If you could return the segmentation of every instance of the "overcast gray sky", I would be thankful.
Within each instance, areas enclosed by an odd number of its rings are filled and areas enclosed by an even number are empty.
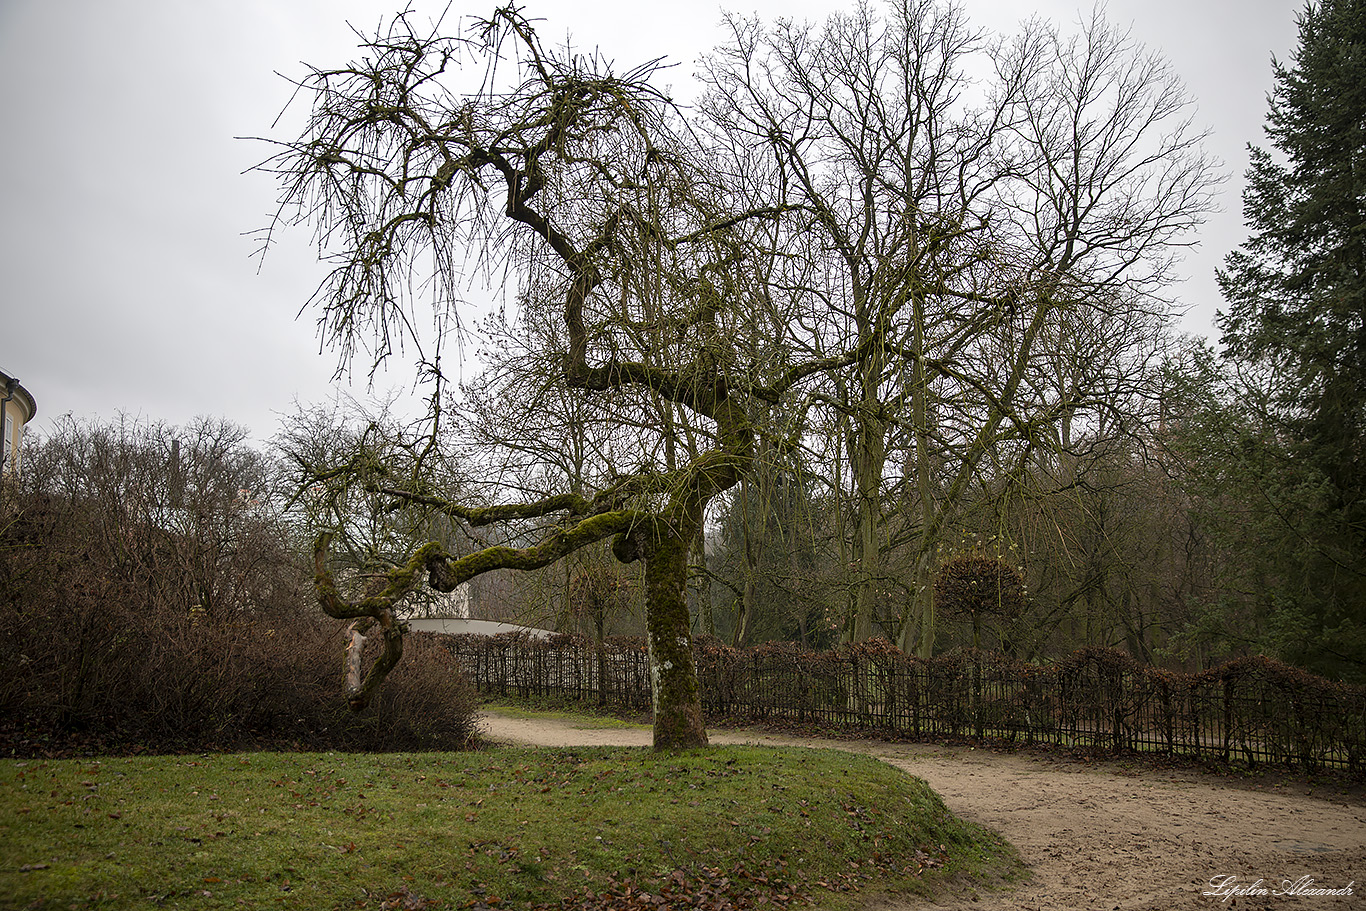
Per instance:
[[[223,416],[247,427],[258,442],[276,432],[278,415],[332,397],[334,356],[319,350],[311,314],[295,317],[322,275],[304,229],[293,232],[260,264],[248,233],[267,223],[277,191],[265,175],[242,173],[266,155],[265,147],[233,137],[267,135],[291,88],[276,72],[299,75],[302,61],[329,66],[350,60],[357,42],[346,22],[368,31],[397,10],[399,0],[0,0],[0,81],[5,139],[0,146],[0,277],[0,369],[19,378],[39,403],[38,431],[62,414],[109,419],[121,412],[179,424],[199,415]],[[1195,120],[1213,131],[1207,148],[1227,165],[1221,213],[1211,218],[1182,270],[1189,279],[1177,292],[1190,311],[1183,328],[1210,336],[1219,299],[1213,275],[1223,256],[1244,239],[1240,202],[1248,141],[1261,144],[1272,53],[1285,60],[1296,43],[1295,17],[1303,4],[1289,0],[1109,0],[1108,16],[1170,60],[1199,106]],[[545,20],[542,34],[593,47],[624,65],[663,55],[681,64],[673,81],[683,83],[697,58],[720,40],[720,9],[815,20],[853,3],[833,0],[679,0],[650,8],[636,0],[526,0],[525,14]],[[1002,32],[1035,13],[1071,28],[1090,2],[962,0],[973,23]],[[492,12],[494,1],[454,0],[450,15]],[[402,374],[380,375],[377,392],[404,387]],[[414,0],[421,14],[438,14],[447,0]]]

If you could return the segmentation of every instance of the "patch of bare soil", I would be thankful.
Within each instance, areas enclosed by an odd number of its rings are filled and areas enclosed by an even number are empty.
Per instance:
[[[1080,909],[1151,911],[1212,907],[1248,909],[1366,909],[1366,803],[1334,787],[1291,782],[1249,787],[1197,770],[1130,769],[1116,763],[1082,764],[1050,756],[919,744],[801,739],[749,729],[712,731],[711,742],[826,747],[871,754],[928,782],[956,814],[999,831],[1018,848],[1033,872],[1030,881],[1010,891],[947,897],[942,904],[882,903],[875,911],[960,911],[1056,911]],[[648,746],[651,732],[639,728],[583,729],[568,721],[514,718],[487,712],[482,719],[485,738],[497,742],[537,745]],[[1315,894],[1313,890],[1349,890],[1351,894]]]

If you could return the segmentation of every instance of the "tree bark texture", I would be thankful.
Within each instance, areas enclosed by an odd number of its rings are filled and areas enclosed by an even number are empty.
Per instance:
[[[647,628],[654,714],[654,747],[658,750],[708,746],[708,739],[701,710],[700,691],[693,658],[686,588],[690,537],[668,532],[646,560]]]

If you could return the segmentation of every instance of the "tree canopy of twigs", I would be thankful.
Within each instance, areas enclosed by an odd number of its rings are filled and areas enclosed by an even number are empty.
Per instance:
[[[970,479],[1004,449],[1026,453],[1099,392],[1045,356],[1071,326],[1142,312],[1141,299],[1165,271],[1165,251],[1201,214],[1208,169],[1179,117],[1184,101],[1165,72],[1098,25],[1072,44],[1041,28],[993,50],[997,81],[980,109],[963,107],[958,56],[979,44],[955,9],[918,1],[893,3],[884,21],[869,6],[833,19],[819,38],[780,25],[771,35],[735,19],[733,44],[708,71],[709,101],[687,117],[655,83],[659,60],[621,71],[603,58],[547,49],[519,8],[503,7],[454,38],[399,14],[347,67],[311,70],[297,85],[311,112],[302,133],[262,166],[279,175],[283,202],[276,224],[310,222],[331,270],[312,300],[322,334],[347,367],[364,351],[376,366],[409,342],[432,391],[427,424],[389,460],[367,446],[296,460],[301,487],[362,490],[391,510],[456,522],[477,545],[454,552],[448,538],[416,543],[362,590],[334,571],[329,528],[315,542],[317,596],[327,614],[379,626],[384,654],[348,695],[360,709],[403,654],[397,606],[423,583],[445,592],[489,570],[539,568],[606,539],[620,562],[642,561],[658,748],[705,744],[691,645],[686,579],[710,502],[749,477],[758,454],[802,446],[822,409],[843,429],[857,480],[859,590],[879,582],[886,464],[895,446],[915,453],[920,586],[928,589],[928,556]],[[438,341],[459,324],[472,272],[505,287],[529,328],[525,350],[501,360],[502,386],[533,410],[556,397],[593,405],[632,442],[513,495],[484,485],[453,485],[441,425],[452,413],[437,347],[423,346],[424,321],[435,318]],[[918,612],[895,620],[932,644],[932,617]],[[870,633],[867,602],[855,596],[848,629]]]

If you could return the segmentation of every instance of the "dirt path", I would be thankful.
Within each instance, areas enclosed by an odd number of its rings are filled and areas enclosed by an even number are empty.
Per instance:
[[[1215,776],[1189,770],[1132,772],[1115,765],[1093,768],[1051,757],[910,744],[799,740],[752,730],[712,732],[712,742],[829,747],[872,754],[927,781],[958,815],[996,829],[1017,846],[1034,873],[1031,881],[1013,891],[959,899],[940,905],[885,905],[877,911],[911,911],[924,908],[1035,911],[1086,909],[1159,911],[1205,907],[1299,909],[1366,908],[1366,806],[1358,799],[1302,784],[1256,790],[1231,785]],[[487,712],[483,724],[488,740],[537,745],[649,745],[651,732],[642,728],[584,728],[567,721],[515,718]],[[1298,888],[1351,890],[1351,895],[1226,894],[1230,888],[1282,892],[1305,876],[1313,881]],[[1224,895],[1202,895],[1215,877],[1227,878]]]

